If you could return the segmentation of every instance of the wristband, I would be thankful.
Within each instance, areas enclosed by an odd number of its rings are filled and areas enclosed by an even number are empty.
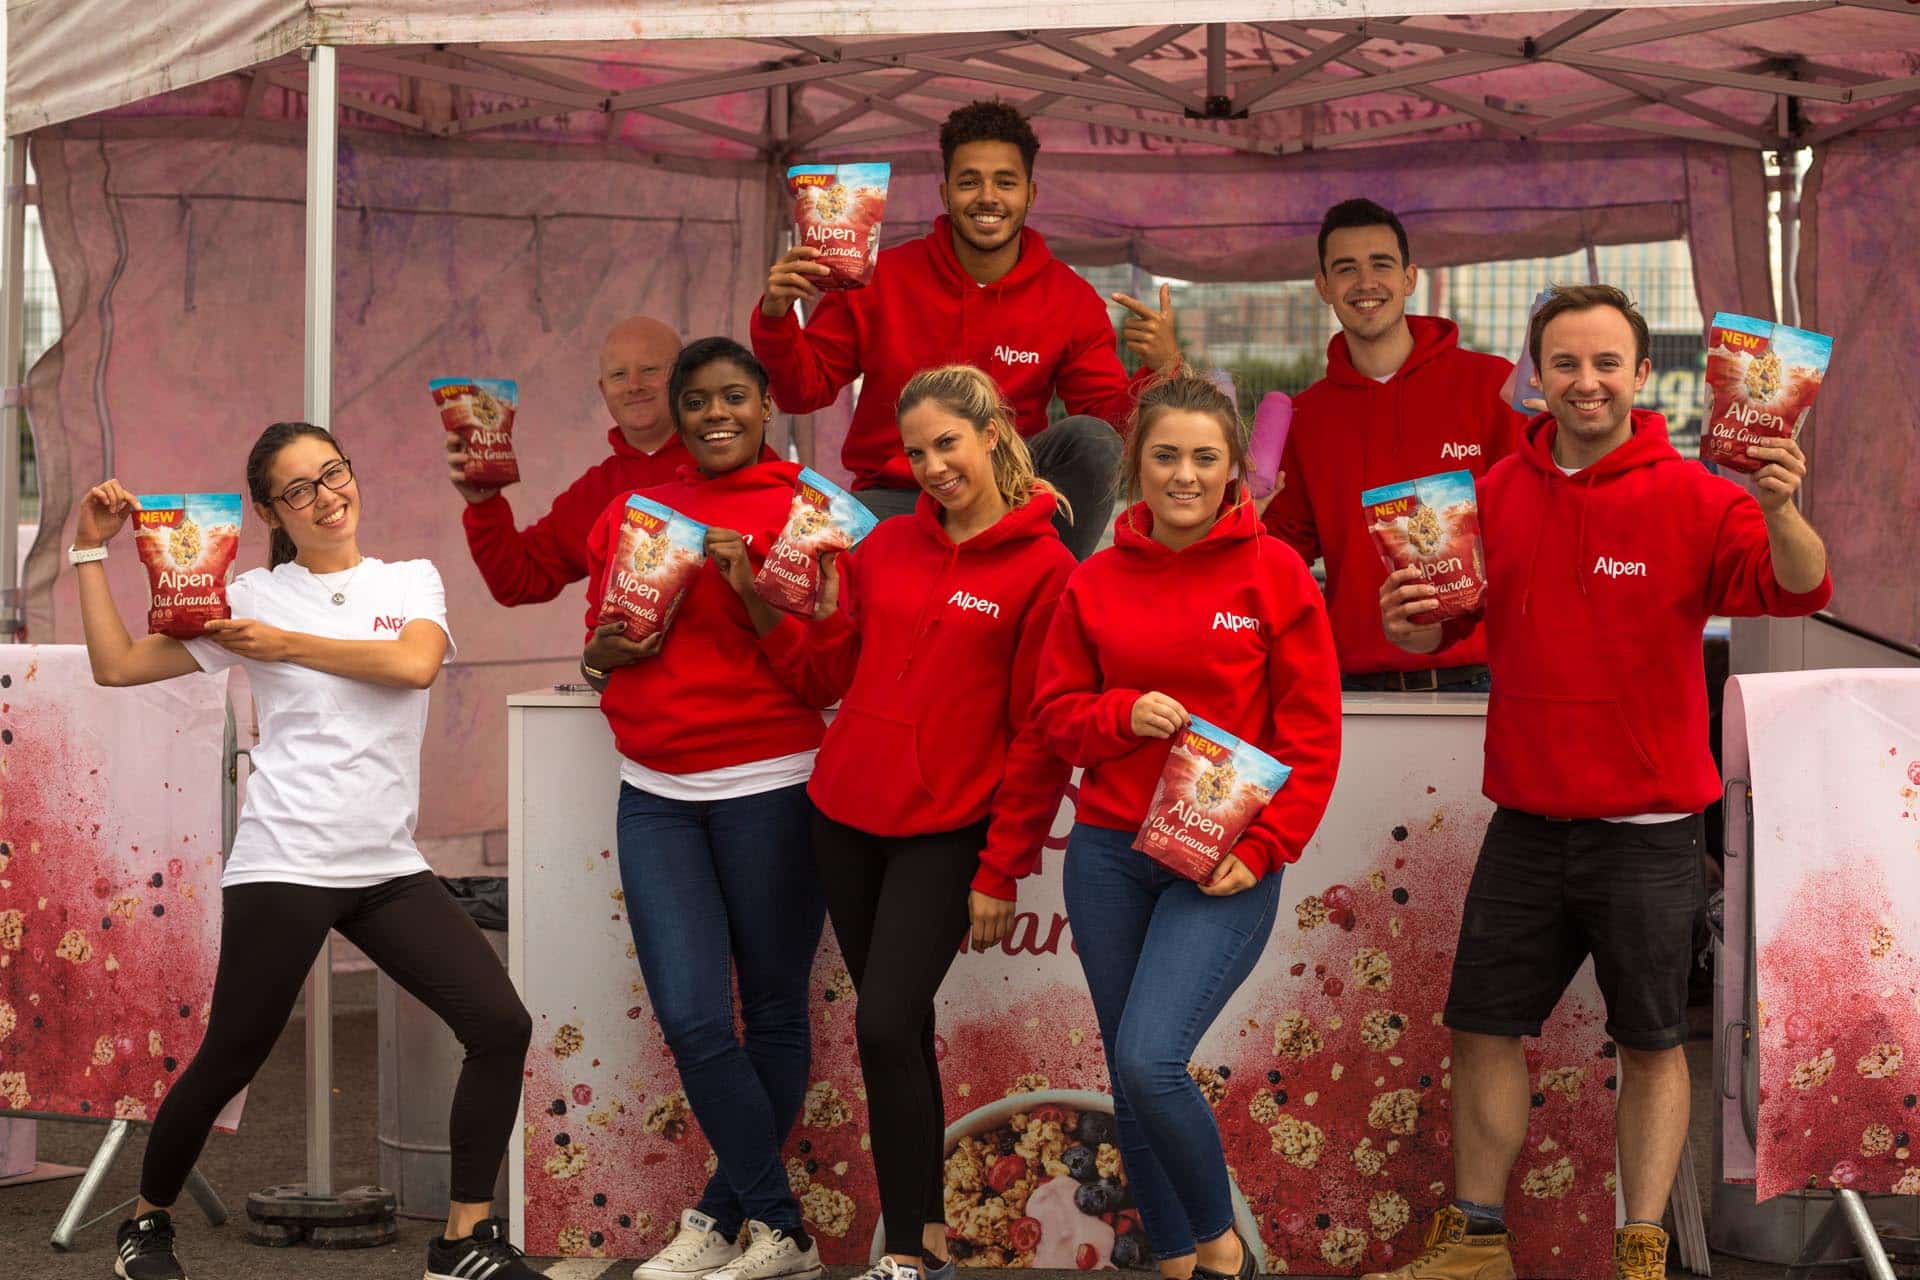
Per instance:
[[[583,673],[593,680],[607,680],[607,672],[595,668],[588,664],[583,657],[580,663],[580,667]]]
[[[70,566],[78,566],[82,564],[102,561],[108,558],[109,553],[107,545],[103,544],[97,547],[86,549],[80,549],[69,546],[68,558]]]

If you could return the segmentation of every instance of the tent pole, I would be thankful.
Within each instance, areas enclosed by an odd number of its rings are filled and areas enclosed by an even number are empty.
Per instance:
[[[24,417],[24,376],[22,368],[24,333],[24,226],[28,193],[26,184],[27,138],[23,135],[5,139],[5,178],[4,291],[0,296],[0,361],[4,361],[3,400],[0,404],[0,643],[13,642],[24,629],[24,601],[18,576],[18,531],[20,515],[20,430]]]
[[[1207,23],[1206,32],[1206,97],[1210,103],[1224,101],[1228,95],[1226,29],[1224,23]]]
[[[1799,170],[1799,152],[1794,149],[1783,149],[1777,153],[1780,170],[1780,189],[1781,197],[1779,217],[1781,252],[1780,258],[1782,278],[1779,285],[1782,321],[1790,326],[1799,327],[1801,323],[1799,300],[1797,289],[1800,213]]]
[[[333,371],[335,220],[338,131],[337,50],[322,44],[311,49],[307,80],[304,417],[307,422],[330,428]],[[331,937],[324,939],[307,981],[305,1039],[307,1098],[306,1194],[313,1198],[333,1195],[331,1113],[333,1046],[331,1019]]]

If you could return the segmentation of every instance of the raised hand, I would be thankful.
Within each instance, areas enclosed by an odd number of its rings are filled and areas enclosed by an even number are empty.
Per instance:
[[[116,479],[111,479],[90,489],[83,498],[77,521],[75,547],[83,550],[103,545],[112,539],[125,524],[132,513],[140,509],[139,500]]]
[[[468,459],[464,441],[458,433],[450,431],[445,433],[445,446],[450,479],[455,488],[468,503],[477,504],[487,500],[499,492],[499,488],[472,485],[465,480],[465,469]]]
[[[770,268],[761,305],[762,314],[769,319],[777,319],[788,314],[796,301],[805,300],[810,302],[821,296],[816,282],[831,275],[831,269],[816,261],[821,251],[809,246],[797,246],[784,253]]]
[[[1113,293],[1110,298],[1131,313],[1123,323],[1121,336],[1130,352],[1163,375],[1169,375],[1179,366],[1181,358],[1169,285],[1164,282],[1160,287],[1158,310],[1128,295]]]

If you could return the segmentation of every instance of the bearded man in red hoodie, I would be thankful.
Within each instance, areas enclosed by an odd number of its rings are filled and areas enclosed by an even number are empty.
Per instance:
[[[1050,252],[1042,236],[1024,225],[1038,190],[1032,174],[1040,141],[1019,110],[1002,101],[975,101],[952,112],[939,133],[945,174],[939,190],[946,209],[927,236],[883,251],[868,286],[822,295],[815,282],[829,274],[814,247],[796,246],[773,264],[761,302],[751,316],[752,348],[769,372],[774,400],[781,410],[798,415],[827,407],[854,378],[865,377],[841,455],[858,497],[881,518],[912,513],[920,495],[903,452],[893,407],[906,382],[923,369],[960,362],[991,374],[1014,411],[1038,473],[1069,501],[1075,519],[1055,518],[1062,539],[1079,560],[1091,553],[1109,523],[1121,444],[1118,431],[1130,419],[1136,385],[1181,363],[1168,289],[1163,285],[1158,309],[1118,294],[1113,298],[1130,312],[1122,333],[1144,366],[1130,381],[1119,358],[1107,309],[1090,285]],[[1048,405],[1057,393],[1071,416],[1048,426]],[[803,299],[812,311],[804,328],[792,310]]]
[[[1607,285],[1558,287],[1534,318],[1528,338],[1548,410],[1528,423],[1521,449],[1491,470],[1480,490],[1488,582],[1484,626],[1493,681],[1487,719],[1483,791],[1498,805],[1467,893],[1444,1019],[1453,1032],[1452,1108],[1457,1201],[1435,1217],[1425,1258],[1386,1275],[1394,1280],[1511,1280],[1503,1201],[1512,1166],[1526,1138],[1531,1090],[1521,1036],[1536,1036],[1580,965],[1591,954],[1619,1064],[1618,1144],[1627,1223],[1614,1237],[1614,1276],[1648,1280],[1666,1276],[1667,1238],[1660,1225],[1687,1132],[1686,1001],[1694,921],[1701,899],[1702,813],[1722,788],[1710,751],[1701,635],[1710,615],[1805,616],[1831,598],[1824,545],[1792,501],[1806,473],[1805,456],[1792,440],[1751,448],[1763,465],[1750,493],[1677,454],[1659,414],[1631,407],[1650,372],[1647,325],[1625,294]],[[1377,599],[1387,637],[1412,653],[1434,653],[1464,631],[1457,623],[1423,623],[1436,593],[1415,568],[1390,575]]]
[[[1418,279],[1405,229],[1392,212],[1367,199],[1351,199],[1329,208],[1320,227],[1315,288],[1342,324],[1328,345],[1328,374],[1294,399],[1292,424],[1281,464],[1286,483],[1266,511],[1266,526],[1309,562],[1324,558],[1328,609],[1346,690],[1485,691],[1487,684],[1485,645],[1477,627],[1463,629],[1451,643],[1431,654],[1411,654],[1385,641],[1377,622],[1377,596],[1386,571],[1370,539],[1359,498],[1362,490],[1445,471],[1468,470],[1477,478],[1515,447],[1522,419],[1505,404],[1501,389],[1513,366],[1501,357],[1461,349],[1453,321],[1404,313]]]
[[[451,483],[466,501],[463,522],[471,555],[493,597],[506,607],[551,601],[570,584],[587,576],[587,536],[612,499],[673,480],[690,457],[681,441],[667,393],[668,377],[682,344],[674,330],[658,320],[637,316],[621,320],[607,334],[598,357],[598,386],[613,423],[607,434],[612,455],[588,470],[555,499],[549,512],[524,529],[516,528],[513,510],[501,489],[473,486],[464,481],[465,455],[459,435],[449,432],[446,438]]]

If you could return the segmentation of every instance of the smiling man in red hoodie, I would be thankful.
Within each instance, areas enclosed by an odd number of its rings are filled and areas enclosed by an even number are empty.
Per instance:
[[[1478,477],[1514,448],[1522,419],[1503,403],[1501,388],[1513,365],[1498,356],[1461,350],[1453,321],[1404,313],[1418,279],[1405,230],[1393,212],[1369,200],[1354,198],[1329,208],[1320,229],[1316,290],[1334,311],[1343,329],[1329,341],[1327,375],[1295,398],[1293,421],[1281,464],[1287,481],[1266,512],[1267,527],[1309,562],[1324,557],[1328,605],[1345,689],[1483,691],[1487,684],[1485,644],[1477,628],[1464,629],[1450,644],[1432,654],[1411,654],[1385,641],[1377,621],[1377,593],[1386,573],[1363,520],[1360,493],[1369,488],[1446,471],[1468,470]]]
[[[1701,899],[1702,813],[1721,793],[1709,742],[1701,632],[1711,614],[1804,616],[1831,598],[1824,545],[1792,501],[1807,469],[1798,445],[1756,446],[1755,495],[1683,458],[1671,447],[1661,415],[1631,407],[1650,372],[1647,324],[1620,290],[1593,285],[1557,288],[1533,320],[1528,339],[1549,411],[1530,421],[1520,452],[1497,465],[1480,488],[1488,580],[1485,632],[1494,679],[1487,717],[1484,793],[1497,804],[1468,890],[1444,1019],[1452,1031],[1456,1201],[1435,1218],[1426,1259],[1388,1274],[1394,1280],[1510,1280],[1503,1193],[1527,1132],[1530,1086],[1521,1036],[1536,1035],[1581,964],[1591,954],[1619,1061],[1618,1143],[1627,1225],[1615,1234],[1614,1276],[1642,1280],[1664,1277],[1667,1238],[1659,1225],[1687,1134],[1686,1002],[1693,924]],[[1387,637],[1413,653],[1433,653],[1465,628],[1421,623],[1436,594],[1415,568],[1389,576],[1377,600]]]
[[[1050,252],[1042,236],[1024,225],[1037,193],[1032,167],[1040,144],[1029,123],[1008,103],[978,100],[954,111],[941,128],[943,214],[927,236],[883,251],[867,287],[822,295],[813,282],[829,273],[813,247],[796,246],[772,265],[765,293],[751,318],[752,347],[771,375],[774,400],[787,413],[807,413],[829,406],[848,383],[865,376],[841,456],[861,500],[882,518],[911,513],[919,497],[895,422],[894,404],[910,377],[924,369],[962,362],[989,371],[1013,408],[1038,472],[1068,499],[1075,519],[1055,521],[1063,540],[1079,560],[1091,553],[1109,522],[1122,428],[1131,414],[1135,385],[1181,361],[1167,288],[1157,309],[1115,294],[1130,313],[1123,332],[1144,368],[1131,382],[1121,366],[1107,309],[1090,285]],[[1057,393],[1070,416],[1048,427],[1048,405]],[[804,328],[792,310],[803,299],[813,310]]]
[[[462,517],[470,552],[493,598],[507,607],[554,600],[567,585],[587,576],[587,536],[612,499],[673,480],[690,457],[680,439],[667,396],[667,380],[681,345],[676,332],[658,320],[637,316],[622,320],[608,332],[598,357],[598,386],[613,422],[607,436],[613,454],[587,471],[556,498],[549,512],[523,530],[516,528],[512,508],[501,490],[467,485],[462,472],[466,459],[457,434],[447,434],[448,462],[452,484],[468,504]]]

